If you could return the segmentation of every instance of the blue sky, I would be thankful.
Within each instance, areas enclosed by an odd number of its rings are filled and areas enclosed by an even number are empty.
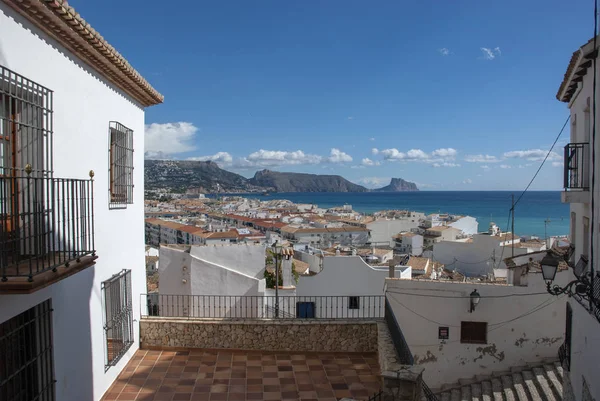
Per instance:
[[[146,109],[146,157],[215,160],[225,168],[249,176],[259,169],[336,174],[370,187],[386,184],[392,176],[417,182],[424,190],[522,190],[534,173],[568,115],[567,106],[554,98],[572,53],[593,35],[593,1],[535,0],[473,1],[261,1],[179,2],[175,4],[139,0],[94,2],[75,0],[69,1],[166,99],[164,104]],[[556,150],[531,189],[560,189],[562,177],[561,148],[569,139],[567,129]]]

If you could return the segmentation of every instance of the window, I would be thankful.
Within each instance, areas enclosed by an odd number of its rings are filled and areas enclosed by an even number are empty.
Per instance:
[[[125,206],[133,203],[133,131],[117,122],[110,122],[110,141],[109,154],[110,168],[109,175],[110,203],[114,206]]]
[[[487,344],[487,322],[461,322],[461,343],[474,344]]]
[[[104,324],[106,347],[105,370],[117,364],[120,359],[131,346],[133,343],[133,321],[132,302],[131,279],[131,270],[124,270],[102,283],[102,293],[104,305]]]
[[[350,296],[348,299],[348,308],[351,309],[359,309],[360,302],[358,296]]]
[[[0,399],[8,401],[35,400],[55,400],[52,331],[52,315],[51,300],[48,300],[0,324]]]

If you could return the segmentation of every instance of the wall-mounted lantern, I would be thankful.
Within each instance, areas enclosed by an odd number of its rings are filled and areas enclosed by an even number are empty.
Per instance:
[[[560,259],[548,252],[541,261],[542,276],[547,285],[547,291],[551,294],[557,296],[562,294],[566,294],[570,297],[577,295],[582,298],[588,300],[592,294],[591,277],[591,273],[582,271],[579,275],[575,271],[576,279],[570,282],[566,286],[562,287],[558,285],[552,285],[559,267]],[[587,260],[585,260],[585,264],[587,264]]]
[[[475,310],[480,301],[481,297],[477,290],[475,289],[471,292],[470,297],[470,313],[473,313]]]

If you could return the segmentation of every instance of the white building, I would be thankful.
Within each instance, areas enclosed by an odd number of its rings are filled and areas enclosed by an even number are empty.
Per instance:
[[[446,281],[386,279],[386,296],[417,365],[425,367],[423,379],[433,389],[438,389],[445,385],[458,385],[458,381],[472,379],[477,375],[481,377],[548,358],[556,358],[559,346],[563,342],[565,307],[566,297],[557,298],[546,293],[546,286],[539,272],[529,272],[528,286],[522,286]],[[481,298],[475,309],[471,310],[470,294],[476,289]],[[567,273],[563,271],[557,274],[558,283],[567,283]]]
[[[373,244],[388,244],[388,246],[394,246],[394,236],[399,233],[411,231],[412,229],[416,229],[419,225],[419,219],[414,216],[406,216],[408,217],[396,219],[378,219],[366,224],[366,226],[371,232],[370,242]]]
[[[331,313],[331,308],[335,309],[336,316],[381,316],[383,304],[380,297],[384,292],[384,284],[386,277],[389,277],[389,267],[372,266],[368,264],[359,256],[327,256],[323,258],[321,271],[314,275],[300,277],[296,287],[296,293],[298,297],[334,297],[329,299],[313,299],[316,316],[320,318],[319,313]],[[411,269],[406,266],[395,266],[395,276],[406,279],[411,279]],[[371,305],[355,305],[359,296],[374,296],[372,297],[362,298],[363,302],[371,302]],[[330,302],[330,305],[321,307],[317,302]]]
[[[593,136],[594,120],[600,111],[600,107],[596,105],[596,116],[594,116],[593,65],[594,42],[591,40],[573,53],[557,95],[558,100],[567,103],[571,115],[570,142],[565,148],[565,190],[562,194],[562,201],[570,204],[570,230],[571,242],[575,247],[572,261],[581,265],[570,272],[571,278],[575,279],[575,271],[581,277],[594,277],[595,295],[588,301],[575,297],[569,299],[565,331],[568,337],[565,341],[566,364],[574,398],[578,401],[594,399],[600,400],[600,385],[597,366],[600,359],[600,301],[600,284],[598,259],[599,241],[598,228],[600,197],[600,187],[597,183],[592,187],[591,172],[600,177],[600,163],[592,158],[592,147],[595,147],[595,154],[599,154],[600,146],[595,143]],[[594,259],[590,258],[592,248],[594,252]],[[592,195],[594,199],[594,208],[592,211]],[[596,132],[600,131],[600,126],[596,125]],[[589,264],[583,262],[589,260]]]
[[[420,256],[423,252],[423,236],[419,234],[412,232],[404,232],[397,234],[394,238],[394,252],[401,254],[406,254]]]
[[[281,233],[284,239],[303,244],[308,244],[312,246],[323,247],[328,247],[334,244],[338,244],[346,246],[351,245],[363,245],[369,242],[369,229],[362,227],[348,226],[332,228],[319,228],[297,227],[289,225],[281,228]]]
[[[138,348],[139,294],[145,292],[144,233],[144,108],[162,102],[163,98],[94,30],[64,1],[32,1],[1,0],[0,5],[0,160],[2,169],[0,205],[3,218],[0,256],[0,393],[8,399],[99,400]],[[88,175],[91,170],[95,173],[92,184]]]

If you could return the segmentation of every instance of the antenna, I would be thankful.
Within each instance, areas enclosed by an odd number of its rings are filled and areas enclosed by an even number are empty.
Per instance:
[[[546,245],[547,248],[548,246],[548,242],[547,229],[547,225],[553,221],[549,218],[548,218],[544,220],[544,237]]]

